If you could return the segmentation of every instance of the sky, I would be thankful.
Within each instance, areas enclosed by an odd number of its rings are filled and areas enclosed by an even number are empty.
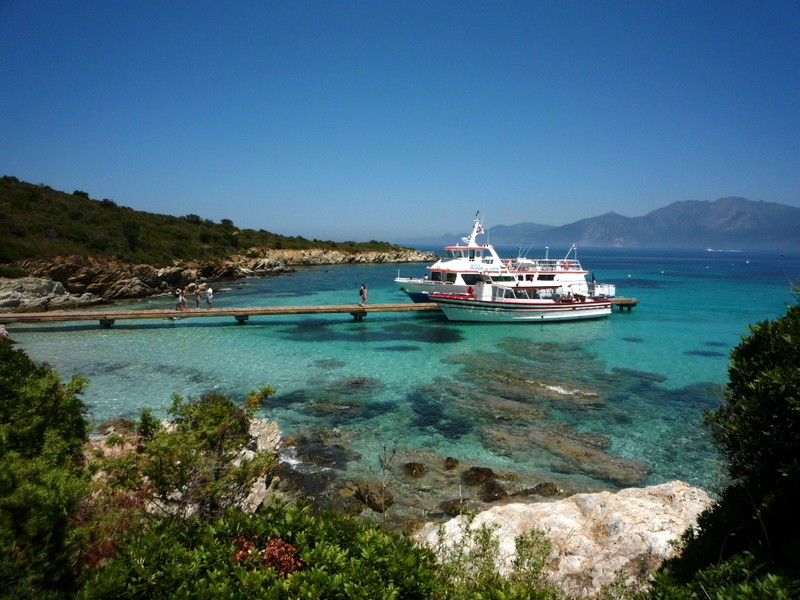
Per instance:
[[[527,222],[561,225],[613,211],[632,218],[681,200],[713,200],[730,196],[800,206],[800,0],[670,0],[448,1],[318,0],[254,1],[0,0],[0,173],[67,192],[77,190],[142,211],[232,221],[238,226],[315,239],[396,241],[467,231],[477,210],[489,227]]]

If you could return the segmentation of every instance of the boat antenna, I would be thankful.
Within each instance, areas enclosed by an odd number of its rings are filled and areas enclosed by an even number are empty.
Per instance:
[[[473,228],[469,236],[461,239],[465,244],[470,245],[477,245],[476,239],[478,235],[482,234],[487,235],[482,225],[481,221],[480,212],[477,210],[474,221]]]

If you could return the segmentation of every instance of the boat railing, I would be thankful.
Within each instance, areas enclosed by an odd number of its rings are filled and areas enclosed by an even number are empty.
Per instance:
[[[576,259],[526,258],[519,258],[512,262],[512,269],[517,270],[524,271],[528,270],[533,271],[538,271],[542,270],[547,271],[551,270],[555,271],[576,270],[582,270],[580,262]]]

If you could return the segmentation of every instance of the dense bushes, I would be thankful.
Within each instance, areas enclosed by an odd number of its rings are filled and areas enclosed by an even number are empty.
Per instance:
[[[65,385],[60,382],[57,374],[45,367],[37,367],[23,352],[13,349],[10,344],[0,342],[0,590],[13,597],[60,597],[64,592],[75,589],[77,578],[72,562],[70,518],[84,498],[87,487],[82,458],[82,449],[87,436],[84,415],[85,408],[79,396],[87,382],[78,376]]]
[[[145,410],[126,454],[104,459],[87,469],[81,453],[86,437],[85,409],[79,397],[86,382],[78,377],[63,385],[50,369],[34,365],[25,354],[0,343],[0,592],[13,597],[59,597],[71,593],[87,597],[125,597],[406,598],[557,598],[558,594],[542,582],[549,555],[546,540],[534,532],[517,540],[519,559],[510,578],[499,577],[494,568],[497,543],[487,529],[471,533],[465,545],[436,553],[415,545],[407,537],[333,513],[318,517],[302,505],[272,505],[251,516],[231,507],[247,490],[254,478],[269,476],[273,456],[256,456],[236,464],[232,459],[243,454],[251,412],[274,391],[267,387],[253,393],[242,408],[216,393],[188,402],[175,396],[171,411],[173,426],[167,430]],[[698,530],[685,535],[681,554],[657,573],[649,597],[671,599],[800,597],[800,523],[795,494],[800,487],[800,306],[792,306],[780,320],[753,325],[750,333],[732,353],[724,404],[706,415],[707,423],[729,463],[729,481],[714,507],[700,516]],[[126,444],[113,435],[108,444]],[[89,472],[103,474],[89,481]]]
[[[222,395],[210,394],[189,402],[174,396],[167,428],[144,410],[138,423],[119,423],[120,429],[83,458],[87,436],[83,404],[78,397],[87,382],[78,377],[63,385],[51,369],[34,365],[24,353],[0,343],[0,523],[0,595],[18,598],[106,597],[419,598],[555,598],[558,594],[541,583],[550,549],[541,537],[529,536],[519,541],[520,560],[512,577],[504,580],[493,568],[498,544],[488,529],[468,534],[467,545],[438,554],[414,544],[408,536],[338,514],[315,515],[307,506],[273,503],[250,516],[235,507],[257,477],[268,477],[275,457],[266,453],[246,454],[252,412],[275,391],[268,387],[252,392],[241,408]]]
[[[3,216],[2,235],[0,239],[0,263],[10,263],[27,259],[74,255],[112,258],[126,262],[144,263],[159,266],[171,265],[175,261],[211,261],[227,258],[241,250],[252,248],[309,249],[337,249],[347,252],[386,251],[399,248],[386,243],[373,241],[364,243],[323,241],[278,235],[264,230],[240,229],[229,219],[224,219],[218,224],[194,214],[181,217],[148,213],[117,205],[112,199],[91,200],[88,193],[78,190],[69,194],[7,176],[0,178],[0,212]]]
[[[706,413],[706,421],[729,464],[729,481],[717,504],[699,518],[699,532],[687,534],[681,556],[670,563],[659,576],[658,596],[668,598],[719,597],[800,597],[800,513],[797,509],[797,491],[800,487],[800,316],[800,305],[790,306],[784,316],[772,322],[761,322],[751,327],[750,333],[732,353],[724,404],[717,411]]]
[[[179,521],[160,519],[131,534],[116,557],[101,568],[88,580],[82,595],[87,598],[129,597],[246,598],[432,598],[435,565],[432,553],[414,546],[408,539],[334,513],[316,518],[307,507],[282,505],[265,508],[250,517],[232,509],[222,518],[207,523],[195,518]]]

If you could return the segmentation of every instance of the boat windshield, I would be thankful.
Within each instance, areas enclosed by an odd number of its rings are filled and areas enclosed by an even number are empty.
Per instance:
[[[530,300],[543,298],[541,297],[539,290],[533,288],[527,288],[523,287],[519,288],[510,288],[505,287],[497,289],[496,298],[514,299],[523,300]]]
[[[466,259],[472,261],[477,260],[482,260],[483,256],[483,248],[467,247],[447,247],[446,250],[448,259]]]

